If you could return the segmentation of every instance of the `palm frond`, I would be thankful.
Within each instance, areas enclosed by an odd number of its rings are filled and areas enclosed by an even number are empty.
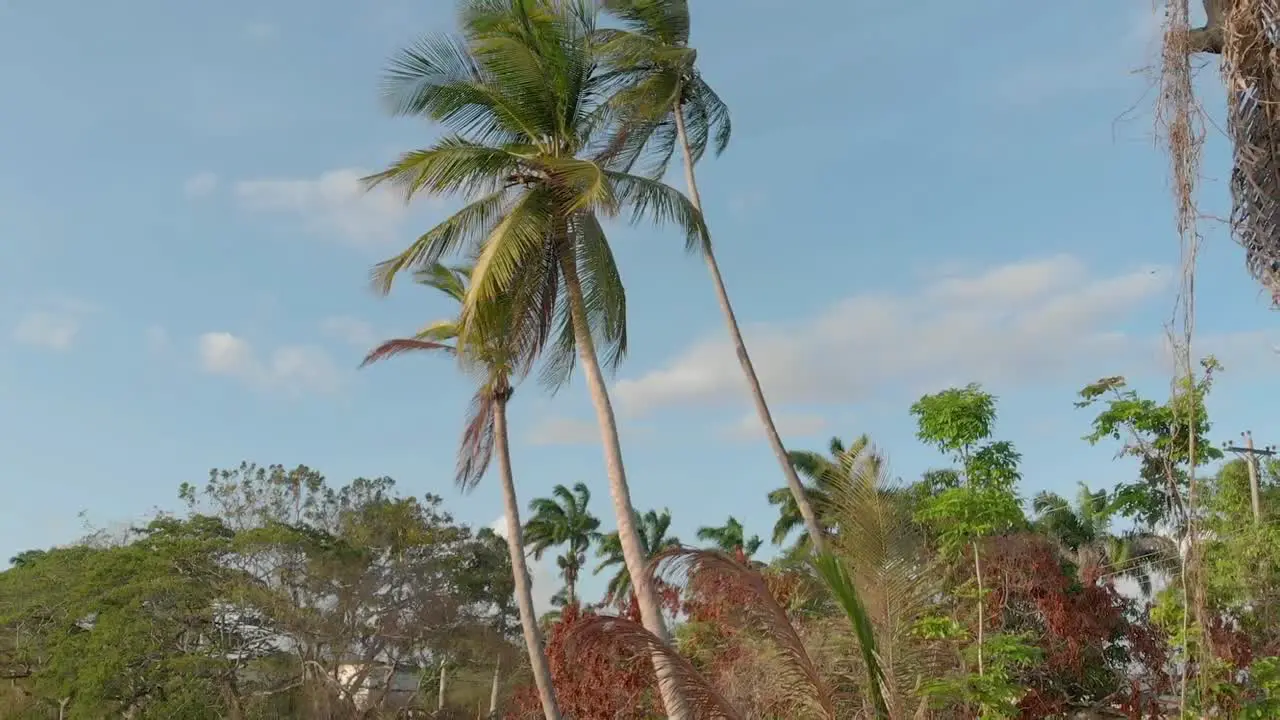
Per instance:
[[[404,153],[383,171],[361,179],[369,190],[387,183],[401,188],[409,199],[422,190],[434,195],[454,195],[471,196],[493,193],[518,183],[521,179],[521,166],[528,151],[525,147],[516,145],[496,147],[475,143],[457,136],[450,136],[440,140],[432,147]]]
[[[465,245],[474,245],[483,237],[491,233],[493,228],[507,212],[510,198],[508,191],[503,189],[481,198],[465,206],[421,236],[401,253],[376,265],[371,272],[372,284],[377,291],[384,295],[389,293],[396,276],[405,269],[429,268],[446,256],[453,254]]]
[[[666,671],[657,677],[657,683],[673,685],[686,702],[690,717],[738,720],[742,718],[723,696],[703,677],[689,661],[638,623],[617,617],[595,616],[584,619],[576,626],[569,637],[568,645],[571,653],[589,647],[613,655],[626,650],[635,659],[661,657],[666,662],[656,666]]]
[[[688,578],[723,578],[748,591],[751,599],[740,607],[751,626],[774,644],[784,660],[779,666],[780,679],[787,696],[819,713],[825,719],[836,720],[836,707],[834,694],[818,669],[784,610],[770,591],[762,575],[756,570],[740,563],[730,555],[719,551],[674,547],[655,554],[646,569],[656,581],[662,575],[665,582],[673,582],[672,575]]]
[[[710,237],[701,213],[696,209],[684,194],[672,187],[657,180],[636,175],[606,170],[620,204],[631,211],[631,221],[634,225],[646,220],[658,225],[673,224],[683,231],[686,241],[686,249],[692,252],[705,250],[709,247]]]
[[[455,483],[465,492],[472,490],[483,476],[492,457],[495,440],[495,409],[494,388],[483,386],[473,396],[461,440],[455,474]]]
[[[864,666],[868,674],[868,687],[878,717],[889,718],[889,711],[885,696],[886,681],[876,644],[876,633],[871,619],[861,599],[856,585],[840,560],[828,552],[822,552],[815,555],[811,562],[816,572],[850,620],[862,654]]]
[[[404,338],[384,341],[368,353],[360,364],[361,368],[371,364],[406,352],[429,351],[441,351],[453,354],[456,350],[451,346],[439,342]]]

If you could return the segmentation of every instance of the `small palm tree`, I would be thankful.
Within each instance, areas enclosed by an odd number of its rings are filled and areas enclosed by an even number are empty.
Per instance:
[[[745,562],[759,550],[763,542],[756,534],[746,538],[744,526],[734,517],[730,516],[724,526],[715,527],[702,527],[697,530],[697,537],[701,540],[712,543],[714,547]]]
[[[837,482],[848,479],[853,471],[863,463],[869,464],[869,470],[878,472],[883,462],[871,446],[869,438],[864,433],[847,446],[836,436],[829,441],[829,457],[813,451],[793,451],[789,454],[790,462],[806,480],[803,486],[803,495],[812,507],[817,509],[820,528],[824,537],[829,537],[835,528],[826,511],[831,505],[831,492]],[[803,514],[789,487],[781,487],[769,493],[768,498],[770,504],[778,507],[779,517],[774,526],[772,540],[775,545],[782,545],[795,529],[804,525]],[[811,533],[800,538],[797,548],[804,549],[811,544]]]
[[[374,348],[363,361],[365,365],[405,352],[436,352],[455,357],[465,370],[479,378],[479,385],[473,397],[458,457],[456,481],[465,491],[473,488],[482,478],[493,455],[497,453],[507,527],[507,544],[512,564],[516,596],[525,640],[536,684],[547,720],[559,720],[560,714],[553,692],[550,670],[533,605],[530,577],[525,559],[517,499],[509,452],[506,407],[512,395],[512,378],[518,364],[517,350],[508,345],[503,323],[485,325],[470,344],[459,348],[460,321],[456,318],[433,322],[413,337],[389,340]],[[445,294],[461,305],[465,297],[471,270],[467,267],[450,268],[437,262],[417,275],[421,283]],[[491,312],[486,318],[492,322],[502,317]]]
[[[562,485],[556,485],[550,498],[536,498],[530,504],[531,516],[524,528],[525,540],[535,559],[540,560],[546,549],[565,546],[567,550],[556,559],[565,583],[564,604],[577,604],[576,586],[581,569],[586,562],[586,554],[592,543],[602,537],[598,530],[600,521],[589,512],[590,490],[582,483],[576,483],[572,490]]]
[[[1172,541],[1150,532],[1131,531],[1118,535],[1111,533],[1112,519],[1116,511],[1113,501],[1105,490],[1093,491],[1084,483],[1080,483],[1075,505],[1056,493],[1042,491],[1032,501],[1033,510],[1037,516],[1034,522],[1036,529],[1054,540],[1065,557],[1080,569],[1093,568],[1107,576],[1117,575],[1135,580],[1144,595],[1150,596],[1152,589],[1152,571],[1170,557],[1176,557],[1177,550]]]
[[[593,574],[598,574],[609,568],[618,568],[607,585],[605,603],[620,603],[634,592],[634,583],[629,564],[625,562],[622,548],[617,532],[603,535],[598,551],[601,561],[595,569]],[[671,513],[665,508],[661,513],[649,509],[643,516],[637,514],[634,525],[638,528],[646,565],[653,558],[664,550],[681,546],[677,537],[667,535],[671,522]]]
[[[428,118],[453,131],[428,148],[407,153],[384,171],[369,178],[370,184],[393,183],[412,195],[461,196],[467,201],[462,208],[375,269],[375,284],[386,292],[398,273],[459,252],[476,258],[472,281],[464,298],[459,344],[466,347],[486,314],[495,310],[509,316],[510,341],[523,365],[551,353],[545,360],[543,380],[559,388],[576,364],[581,364],[596,412],[620,542],[635,581],[637,601],[645,627],[668,643],[671,639],[655,590],[643,575],[644,552],[635,520],[614,412],[605,381],[605,369],[615,367],[626,351],[626,300],[620,276],[600,219],[628,213],[633,222],[675,223],[683,231],[688,248],[701,249],[707,236],[700,212],[680,192],[659,181],[633,174],[598,152],[610,125],[609,80],[603,76],[593,42],[595,9],[585,0],[473,0],[464,8],[462,36],[433,36],[398,54],[388,79],[387,92],[397,113]],[[664,685],[664,704],[672,717],[683,717],[682,702]]]
[[[732,132],[728,107],[705,81],[696,67],[696,50],[689,46],[691,24],[687,0],[603,0],[603,7],[620,21],[622,28],[598,31],[599,52],[609,62],[611,80],[622,88],[612,97],[612,104],[623,118],[623,129],[610,148],[629,166],[646,155],[654,161],[648,171],[661,178],[677,145],[682,153],[688,195],[695,209],[702,211],[694,166],[711,144],[718,155],[727,147]],[[812,545],[821,549],[824,539],[819,516],[807,495],[779,434],[743,338],[717,261],[708,237],[702,253],[743,372],[770,445],[783,472],[795,506],[808,533]]]

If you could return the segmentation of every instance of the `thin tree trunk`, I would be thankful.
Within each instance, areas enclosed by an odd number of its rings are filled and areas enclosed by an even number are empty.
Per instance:
[[[491,688],[489,710],[489,716],[492,720],[496,720],[498,716],[499,687],[500,679],[501,662],[500,659],[495,662],[495,668]]]
[[[440,676],[438,694],[438,711],[443,711],[445,706],[446,688],[447,670],[446,661],[442,660],[440,666]]]
[[[498,397],[495,405],[495,446],[499,469],[507,528],[507,542],[512,566],[517,603],[527,650],[535,683],[546,720],[560,720],[561,716],[554,693],[551,674],[535,612],[531,592],[531,582],[525,558],[518,504],[511,465],[506,410],[507,398]],[[494,702],[496,702],[497,676],[495,668]]]
[[[982,570],[980,559],[980,553],[977,541],[973,545],[974,554],[975,574],[977,583],[978,601],[977,635],[977,662],[979,678],[984,675],[984,656],[983,651],[985,619],[985,604],[983,594]]]
[[[561,262],[577,348],[600,428],[607,475],[616,517],[618,533],[626,567],[630,576],[644,627],[666,645],[671,645],[671,637],[663,617],[657,594],[646,569],[647,560],[635,523],[635,516],[625,472],[616,420],[587,320],[581,283],[573,254],[568,252]],[[659,689],[669,720],[687,720],[686,705],[678,689],[664,678],[670,677],[667,660],[658,653],[652,659],[659,682]]]
[[[720,307],[724,315],[740,366],[747,380],[758,416],[763,425],[767,439],[781,467],[788,486],[796,503],[815,552],[824,552],[826,541],[815,512],[778,432],[743,338],[710,242],[704,247],[704,257],[714,285]],[[677,102],[674,113],[677,132],[683,155],[685,176],[691,203],[702,214],[702,208],[696,182],[693,159],[686,134],[682,106]]]

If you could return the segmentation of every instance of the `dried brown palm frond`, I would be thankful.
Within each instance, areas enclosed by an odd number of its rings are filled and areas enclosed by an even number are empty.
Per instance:
[[[924,541],[910,515],[905,495],[889,481],[887,459],[875,451],[863,455],[876,461],[858,461],[829,486],[828,514],[841,530],[832,539],[829,557],[852,588],[869,623],[873,644],[860,638],[861,645],[873,645],[878,679],[889,718],[910,718],[923,704],[916,690],[922,677],[937,677],[941,660],[935,648],[911,635],[916,624],[931,612],[932,602],[940,588],[939,569],[924,550]]]
[[[679,576],[696,581],[723,580],[744,591],[736,597],[741,617],[750,627],[772,642],[777,652],[776,679],[780,694],[789,705],[807,710],[826,720],[833,720],[837,717],[834,693],[809,655],[804,643],[784,610],[770,591],[763,575],[756,569],[737,561],[732,555],[718,551],[675,547],[656,555],[648,567],[652,576],[662,575],[664,583],[680,583]]]
[[[697,670],[690,662],[640,624],[626,619],[608,616],[593,616],[582,620],[568,638],[568,648],[571,654],[581,647],[601,648],[607,647],[614,651],[625,651],[637,659],[661,656],[667,661],[660,666],[666,674],[658,677],[658,683],[672,683],[684,698],[690,719],[725,720],[746,720],[729,703]]]
[[[1218,0],[1211,5],[1221,11],[1222,69],[1228,97],[1228,128],[1233,144],[1233,169],[1231,177],[1233,234],[1246,251],[1246,260],[1249,271],[1272,295],[1274,301],[1280,302],[1280,190],[1280,67],[1280,3],[1276,0]]]
[[[1233,145],[1233,165],[1230,185],[1233,202],[1231,221],[1232,235],[1245,250],[1247,269],[1271,295],[1274,303],[1280,304],[1280,117],[1276,108],[1280,98],[1280,3],[1275,0],[1201,0],[1207,24],[1194,30],[1189,27],[1189,0],[1169,0],[1166,12],[1161,91],[1160,119],[1166,133],[1173,162],[1175,191],[1179,207],[1179,230],[1184,237],[1194,231],[1194,187],[1200,161],[1201,138],[1199,116],[1192,93],[1191,60],[1195,53],[1221,54],[1221,71],[1228,99],[1227,130]]]

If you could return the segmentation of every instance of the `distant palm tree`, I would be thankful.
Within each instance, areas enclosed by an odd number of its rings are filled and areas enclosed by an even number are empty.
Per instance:
[[[732,132],[728,107],[705,81],[696,66],[697,51],[689,46],[691,24],[687,0],[602,0],[603,7],[621,22],[622,28],[598,30],[599,51],[612,70],[611,79],[622,87],[611,100],[624,118],[624,130],[617,138],[611,150],[623,158],[627,168],[647,154],[654,161],[648,171],[661,178],[676,147],[681,150],[689,199],[700,214],[702,210],[694,166],[711,143],[717,155],[727,147]],[[784,474],[793,502],[814,546],[821,548],[824,537],[818,513],[809,501],[777,429],[746,346],[709,238],[702,251],[733,344],[767,438]]]
[[[584,0],[553,2],[546,0],[471,0],[464,9],[462,37],[432,36],[398,54],[388,78],[387,92],[397,114],[425,117],[445,126],[447,134],[426,149],[409,152],[368,182],[396,184],[410,196],[418,193],[464,198],[464,206],[375,270],[375,286],[386,292],[398,272],[456,254],[476,258],[472,282],[464,299],[459,343],[468,344],[473,325],[494,309],[513,318],[508,333],[523,362],[544,361],[544,381],[558,388],[580,364],[596,413],[619,537],[635,581],[638,606],[645,626],[665,643],[672,641],[657,595],[643,573],[644,554],[632,504],[615,414],[606,383],[606,370],[616,367],[627,350],[626,299],[618,268],[601,220],[626,213],[631,221],[677,225],[691,250],[705,247],[706,231],[701,214],[681,192],[656,179],[636,175],[598,153],[611,125],[607,102],[610,85],[594,52],[594,5]],[[663,703],[671,717],[686,717],[678,692],[663,684]],[[654,654],[656,671],[664,676],[666,659]]]
[[[530,504],[531,516],[524,528],[526,542],[535,559],[539,560],[548,548],[567,546],[565,552],[556,558],[565,582],[565,604],[577,604],[576,588],[581,569],[586,564],[586,554],[591,544],[602,536],[598,531],[600,521],[588,511],[591,493],[584,483],[576,483],[572,491],[563,485],[556,485],[550,498],[535,498]]]
[[[614,604],[623,602],[633,591],[633,579],[628,566],[624,559],[621,544],[616,532],[603,535],[598,551],[601,561],[592,574],[598,574],[608,568],[618,568],[607,585],[605,602]],[[660,513],[650,509],[643,516],[636,514],[635,524],[638,529],[646,563],[664,549],[677,547],[681,544],[677,537],[667,535],[671,522],[670,510],[665,509]]]
[[[1164,564],[1163,560],[1177,556],[1177,548],[1173,541],[1150,532],[1131,531],[1117,535],[1111,533],[1111,523],[1116,510],[1106,490],[1093,491],[1084,483],[1080,483],[1075,505],[1053,492],[1041,492],[1033,500],[1032,507],[1037,516],[1034,522],[1036,529],[1053,539],[1065,557],[1080,569],[1092,567],[1104,574],[1127,577],[1135,581],[1145,596],[1152,593],[1152,570]]]
[[[827,511],[831,505],[832,488],[841,480],[848,480],[853,470],[863,462],[869,463],[871,472],[879,472],[883,461],[875,452],[867,435],[863,434],[847,446],[837,437],[830,438],[828,457],[813,451],[793,451],[789,453],[790,462],[806,480],[803,486],[804,497],[818,512],[819,525],[824,536],[829,536],[835,527]],[[788,486],[769,492],[768,499],[770,504],[778,507],[779,517],[774,526],[772,540],[775,545],[783,545],[793,531],[804,524],[803,515]],[[800,548],[809,547],[811,535],[801,536],[798,544]]]
[[[519,367],[518,350],[507,343],[513,337],[507,333],[500,314],[490,313],[486,318],[487,323],[466,346],[459,346],[460,320],[456,318],[433,322],[413,337],[386,341],[371,351],[364,360],[365,365],[405,352],[436,352],[457,358],[464,370],[478,378],[479,386],[473,396],[458,456],[456,483],[465,490],[473,488],[482,478],[493,455],[497,453],[507,528],[506,540],[512,565],[516,598],[527,648],[535,681],[547,720],[558,720],[560,715],[554,694],[549,666],[533,605],[530,576],[526,565],[515,485],[510,461],[506,409],[513,392],[512,379]],[[452,268],[436,263],[418,273],[419,282],[443,293],[461,305],[466,297],[471,270],[468,266]]]
[[[725,525],[717,527],[702,527],[697,530],[697,537],[701,540],[712,543],[714,547],[745,562],[759,550],[763,542],[757,535],[753,535],[749,538],[745,537],[745,530],[742,524],[731,515]]]

